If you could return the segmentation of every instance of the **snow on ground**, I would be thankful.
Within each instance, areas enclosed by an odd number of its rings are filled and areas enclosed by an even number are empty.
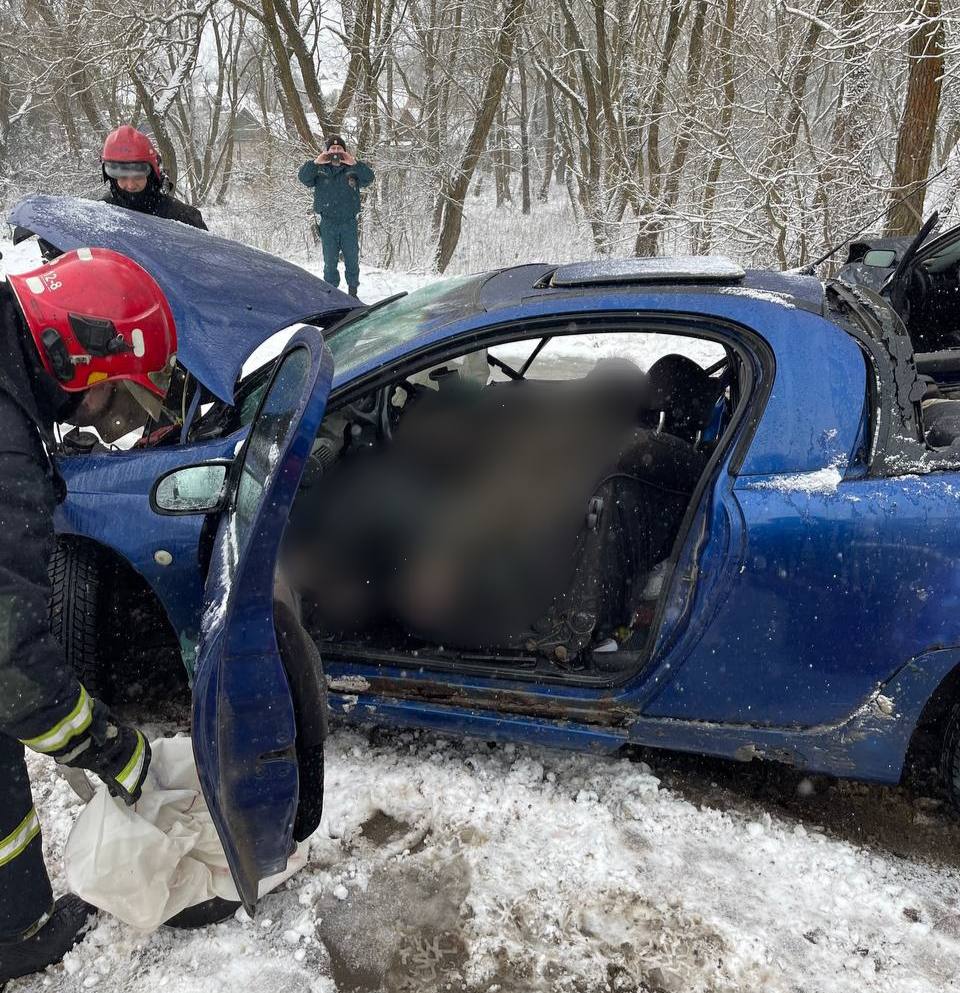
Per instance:
[[[829,836],[814,816],[805,823],[725,789],[682,795],[697,776],[682,771],[670,789],[661,781],[671,757],[657,754],[652,764],[481,742],[456,742],[417,732],[361,732],[340,727],[329,739],[325,818],[310,843],[308,867],[264,901],[254,922],[242,915],[206,930],[139,933],[111,919],[99,919],[84,943],[45,975],[12,983],[8,993],[102,989],[151,993],[164,988],[188,993],[379,990],[586,991],[892,991],[907,993],[960,989],[960,878],[954,858],[903,857]],[[48,861],[54,872],[78,803],[46,759],[30,757]],[[940,827],[955,851],[959,835],[945,820]]]

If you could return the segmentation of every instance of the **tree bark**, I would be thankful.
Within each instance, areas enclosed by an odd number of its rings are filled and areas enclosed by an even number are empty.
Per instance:
[[[348,47],[350,58],[344,82],[335,107],[331,115],[330,125],[335,131],[342,128],[343,122],[359,84],[365,62],[369,62],[369,50],[372,18],[371,0],[359,0],[351,32]]]
[[[922,225],[925,190],[922,185],[928,176],[940,103],[944,62],[944,29],[940,0],[917,0],[914,11],[918,20],[922,22],[910,38],[908,52],[909,67],[906,100],[898,134],[892,191],[885,232],[887,236],[915,234]]]
[[[726,0],[723,24],[719,36],[723,99],[719,128],[721,148],[712,160],[703,194],[703,215],[705,220],[697,226],[694,235],[695,254],[706,254],[710,249],[712,237],[710,219],[712,213],[723,160],[722,154],[728,144],[735,99],[733,43],[736,18],[736,0]]]
[[[285,0],[274,0],[274,7],[298,64],[306,93],[312,108],[317,117],[322,134],[330,133],[329,117],[316,72],[314,62],[295,16],[287,6]]]
[[[692,137],[697,94],[700,88],[704,49],[703,38],[707,8],[707,0],[698,0],[691,29],[687,60],[683,109],[677,131],[672,158],[665,181],[664,192],[664,200],[668,210],[673,210],[677,203],[682,176],[689,150]]]
[[[172,184],[176,185],[178,174],[178,160],[175,148],[165,121],[157,110],[155,101],[137,72],[131,69],[130,75],[145,115],[149,124],[166,172]]]
[[[639,257],[652,256],[658,251],[662,228],[660,195],[663,178],[660,154],[660,130],[673,55],[679,35],[680,19],[684,0],[673,0],[670,6],[657,82],[651,103],[649,122],[647,132],[647,175],[648,187],[645,207],[647,216],[642,217],[634,247],[634,254]]]
[[[518,62],[518,73],[520,97],[520,118],[519,125],[520,147],[520,167],[521,213],[528,216],[531,212],[531,192],[528,117],[529,112],[528,101],[527,78],[524,62],[521,58]]]
[[[543,173],[537,196],[539,202],[546,203],[549,197],[549,192],[555,166],[556,154],[556,117],[554,91],[553,83],[549,76],[544,76],[545,130],[543,152]]]
[[[306,147],[313,149],[317,144],[311,129],[291,70],[289,58],[273,0],[262,0],[264,30],[271,47],[275,73],[283,106],[285,122],[293,126],[295,133],[290,135],[291,138],[297,136]]]

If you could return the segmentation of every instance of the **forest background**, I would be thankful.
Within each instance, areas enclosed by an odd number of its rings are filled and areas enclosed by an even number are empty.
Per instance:
[[[339,132],[378,175],[362,210],[363,258],[374,266],[428,273],[470,271],[521,261],[683,253],[724,253],[750,265],[803,266],[861,228],[892,235],[918,231],[925,211],[940,209],[942,225],[956,222],[960,187],[960,98],[955,79],[960,63],[960,8],[939,0],[676,0],[150,0],[120,6],[103,0],[0,0],[0,207],[31,191],[96,195],[100,186],[99,150],[105,134],[120,123],[133,123],[153,135],[179,196],[202,207],[214,231],[287,256],[312,249],[309,191],[296,182],[296,170],[326,133]]]

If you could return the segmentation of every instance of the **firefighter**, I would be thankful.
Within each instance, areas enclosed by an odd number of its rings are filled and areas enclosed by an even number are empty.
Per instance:
[[[207,231],[200,211],[165,192],[166,176],[162,170],[160,156],[149,137],[130,125],[124,125],[109,134],[105,140],[101,156],[103,182],[110,184],[110,192],[103,197],[103,201],[136,211],[178,221]]]
[[[53,511],[65,488],[48,455],[53,423],[93,424],[108,414],[113,397],[124,391],[155,400],[162,397],[175,359],[176,329],[166,298],[151,276],[129,259],[107,249],[75,249],[30,272],[0,278],[0,531],[0,984],[58,962],[81,937],[92,909],[74,894],[54,899],[43,859],[39,823],[33,804],[24,753],[25,746],[66,766],[91,771],[101,778],[113,794],[131,805],[139,798],[150,761],[150,748],[142,732],[120,722],[80,684],[49,628],[47,567],[54,545]]]

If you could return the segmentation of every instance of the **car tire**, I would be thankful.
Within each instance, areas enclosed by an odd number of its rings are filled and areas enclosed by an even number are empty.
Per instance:
[[[941,749],[940,764],[941,779],[948,799],[956,812],[960,814],[960,703],[955,703],[949,712],[946,720]]]
[[[48,571],[51,590],[49,617],[51,630],[62,646],[67,661],[90,694],[108,704],[113,702],[114,686],[100,653],[102,632],[99,626],[101,595],[100,557],[96,548],[84,542],[60,539],[57,543]]]

